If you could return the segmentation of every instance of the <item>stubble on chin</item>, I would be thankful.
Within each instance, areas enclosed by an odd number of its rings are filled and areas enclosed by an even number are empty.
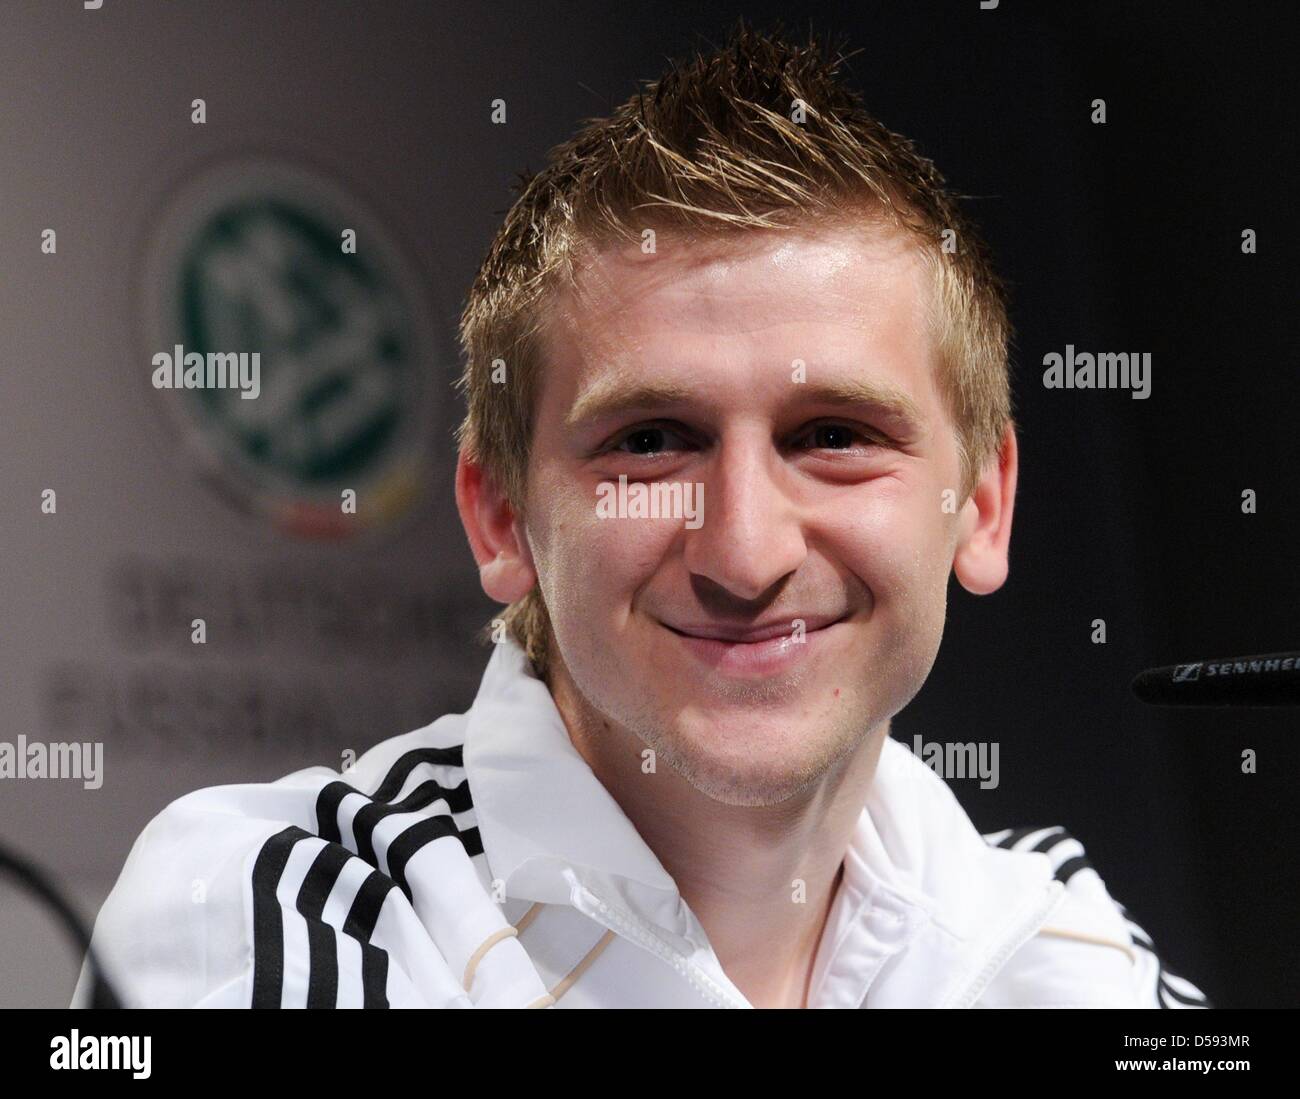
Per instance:
[[[626,727],[641,742],[655,752],[657,768],[669,767],[700,793],[719,803],[740,806],[775,806],[804,793],[861,746],[870,734],[869,722],[845,704],[810,718],[807,706],[772,707],[775,712],[764,712],[764,700],[780,702],[798,698],[788,681],[731,682],[727,686],[727,702],[758,701],[747,718],[746,706],[718,706],[716,717],[710,714],[711,707],[676,706],[674,710],[653,715],[646,709]]]

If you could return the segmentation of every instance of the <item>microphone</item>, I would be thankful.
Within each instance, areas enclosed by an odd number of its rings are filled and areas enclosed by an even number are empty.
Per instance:
[[[1300,651],[1224,658],[1153,668],[1139,673],[1131,683],[1132,692],[1142,701],[1153,705],[1174,706],[1237,707],[1300,706]]]

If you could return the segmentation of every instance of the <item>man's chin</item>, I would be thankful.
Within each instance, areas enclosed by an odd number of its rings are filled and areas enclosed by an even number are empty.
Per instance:
[[[674,770],[694,788],[712,800],[723,804],[754,807],[780,804],[798,795],[816,783],[825,770],[813,761],[804,759],[781,762],[751,759],[738,761],[733,757],[687,750],[674,753]]]
[[[659,736],[661,763],[672,767],[693,786],[717,802],[739,805],[766,805],[784,802],[821,778],[851,744],[846,742],[847,729],[837,735],[829,720],[810,722],[806,708],[785,709],[766,706],[753,710],[732,707],[707,709],[678,715],[667,734]],[[809,735],[815,729],[816,739]]]
[[[681,713],[695,716],[700,720],[744,724],[762,716],[766,711],[808,714],[810,699],[817,690],[818,673],[814,668],[803,666],[778,674],[763,676],[733,676],[717,673],[699,665],[670,662],[655,667],[656,680],[670,692],[666,702]]]

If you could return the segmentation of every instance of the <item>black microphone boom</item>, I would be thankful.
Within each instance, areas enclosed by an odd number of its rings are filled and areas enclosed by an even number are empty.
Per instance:
[[[1156,705],[1173,706],[1241,707],[1300,706],[1300,652],[1281,653],[1216,659],[1149,669],[1138,674],[1132,682],[1131,689],[1141,701]]]

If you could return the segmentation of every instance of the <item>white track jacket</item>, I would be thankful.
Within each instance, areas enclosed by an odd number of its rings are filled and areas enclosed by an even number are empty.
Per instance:
[[[129,1007],[751,1007],[720,965],[705,933],[659,861],[573,746],[552,697],[512,640],[496,646],[471,709],[376,745],[343,774],[318,765],[269,783],[207,787],[172,801],[139,835],[95,923],[92,947]],[[1059,827],[1018,828],[981,836],[944,782],[897,740],[889,739],[845,857],[844,874],[818,948],[808,1002],[812,1007],[1208,1007],[1204,994],[1161,962],[1150,939],[1112,899],[1077,841]],[[72,1003],[85,1003],[90,983],[85,965]]]

